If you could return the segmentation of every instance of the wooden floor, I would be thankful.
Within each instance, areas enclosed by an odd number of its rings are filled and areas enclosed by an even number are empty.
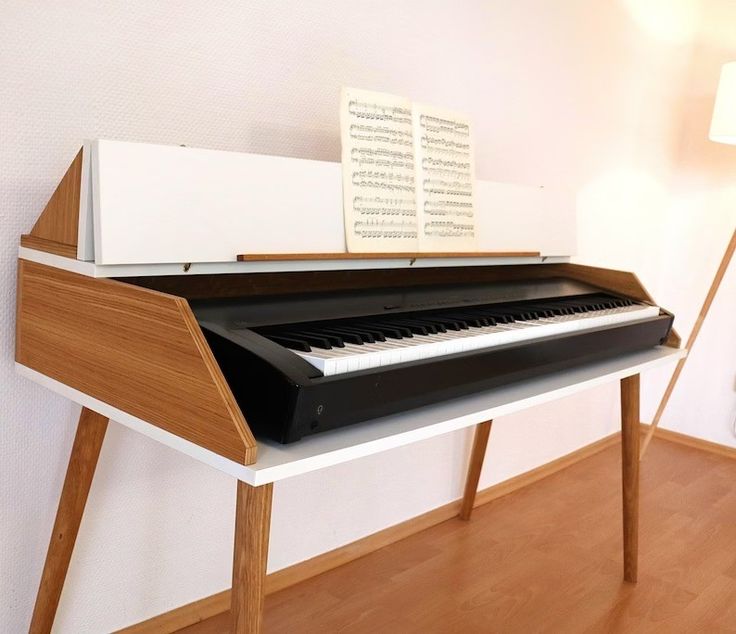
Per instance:
[[[476,509],[470,524],[453,519],[339,568],[267,597],[264,634],[401,633],[461,633],[688,632],[736,632],[736,460],[655,438],[642,465],[642,485],[639,583],[633,586],[622,581],[619,447],[610,448],[542,481]],[[227,613],[180,631],[187,634],[217,634],[227,632]]]

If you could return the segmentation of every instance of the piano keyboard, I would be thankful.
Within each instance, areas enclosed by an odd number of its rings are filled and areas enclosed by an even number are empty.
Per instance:
[[[388,314],[330,321],[310,322],[257,329],[260,334],[289,349],[328,376],[448,355],[598,328],[658,316],[660,308],[602,294],[518,304],[498,304],[483,306],[467,306],[421,312]]]

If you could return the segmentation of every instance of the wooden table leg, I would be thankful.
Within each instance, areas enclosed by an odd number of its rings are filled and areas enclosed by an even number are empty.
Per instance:
[[[473,446],[471,452],[463,498],[459,515],[460,519],[465,520],[469,520],[472,512],[485,455],[490,432],[491,431],[492,421],[487,421],[477,425],[475,431]]]
[[[29,630],[30,634],[46,634],[51,631],[79,528],[108,424],[108,419],[101,415],[84,407],[81,412],[63,486]]]
[[[233,634],[258,634],[261,630],[263,613],[273,485],[269,484],[258,487],[253,487],[239,480],[237,486],[236,515],[232,591],[231,594],[231,626]]]
[[[639,416],[640,384],[639,374],[621,379],[622,458],[623,523],[624,565],[624,579],[629,582],[637,582],[638,548],[639,490],[639,472],[640,420]]]

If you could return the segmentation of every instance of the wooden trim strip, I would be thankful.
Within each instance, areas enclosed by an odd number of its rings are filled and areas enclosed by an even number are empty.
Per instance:
[[[54,241],[46,238],[42,238],[31,234],[22,234],[20,243],[22,247],[33,249],[73,259],[77,259],[77,246]]]
[[[457,517],[463,500],[459,499],[450,503],[336,549],[270,574],[266,581],[266,594],[274,593],[350,562],[440,523]],[[116,634],[161,634],[174,632],[226,611],[230,610],[230,589],[218,593],[175,609],[142,622],[119,630]],[[480,491],[477,495],[474,506],[477,507],[521,489],[619,443],[621,435],[617,432],[553,461]]]
[[[513,257],[540,257],[540,251],[509,251],[507,252],[445,252],[429,253],[425,252],[367,253],[299,253],[255,254],[239,254],[236,260],[244,262],[279,261],[348,260],[428,259],[433,258],[441,259],[460,258],[490,258]]]
[[[654,437],[711,453],[736,460],[736,448],[680,433],[665,428],[657,427],[654,431]],[[641,423],[642,434],[648,432],[651,428],[650,424]]]

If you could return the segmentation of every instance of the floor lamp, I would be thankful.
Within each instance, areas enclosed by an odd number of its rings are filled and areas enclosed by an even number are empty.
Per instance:
[[[736,145],[736,62],[731,62],[723,66],[719,83],[709,136],[712,141]],[[687,350],[691,350],[731,260],[736,248],[736,230],[735,228],[720,264],[686,345]],[[660,420],[687,358],[687,356],[679,361],[671,378],[641,447],[640,458],[643,456]]]

